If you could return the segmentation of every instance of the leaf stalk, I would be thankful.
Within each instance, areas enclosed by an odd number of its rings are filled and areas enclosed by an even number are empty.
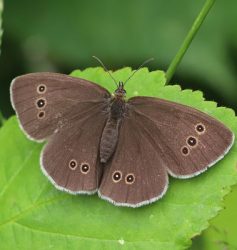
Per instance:
[[[180,48],[170,64],[166,72],[166,84],[168,84],[172,78],[177,68],[180,63],[186,52],[190,46],[191,43],[201,26],[204,20],[208,14],[214,4],[216,0],[206,0],[203,7],[198,15],[195,20],[192,26],[184,40]]]

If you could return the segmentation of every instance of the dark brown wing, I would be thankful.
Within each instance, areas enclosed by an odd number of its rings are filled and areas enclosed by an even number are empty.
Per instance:
[[[137,97],[129,99],[127,106],[129,112],[122,122],[117,148],[113,157],[105,168],[101,184],[98,192],[101,197],[117,205],[124,206],[138,207],[152,202],[162,197],[166,191],[168,186],[168,173],[175,177],[182,178],[188,178],[199,174],[218,161],[228,152],[232,145],[234,140],[234,135],[230,130],[217,120],[195,109],[175,103],[155,98],[145,97]]]
[[[139,118],[137,119],[141,124],[152,132],[153,137],[157,144],[157,149],[162,153],[161,157],[167,169],[172,176],[180,178],[188,178],[197,175],[216,163],[218,161],[227,153],[233,144],[234,140],[234,135],[227,127],[217,120],[208,115],[193,108],[184,105],[156,98],[146,97],[135,97],[130,99],[128,103]],[[148,122],[150,125],[146,126]]]
[[[68,124],[73,122],[78,116],[80,117],[84,115],[101,103],[105,102],[105,97],[110,96],[107,90],[86,80],[76,78],[61,74],[53,73],[32,73],[15,78],[11,85],[11,97],[12,105],[16,111],[19,120],[24,132],[33,140],[43,140]]]
[[[167,189],[168,185],[168,174],[162,162],[160,151],[157,150],[154,140],[153,140],[151,131],[143,128],[147,126],[144,124],[137,123],[137,118],[135,112],[130,112],[129,116],[124,119],[121,125],[117,148],[110,162],[105,166],[101,184],[98,193],[100,197],[111,202],[116,205],[123,206],[138,207],[155,201],[163,196]]]
[[[101,103],[89,113],[78,119],[72,124],[66,128],[57,132],[50,138],[48,143],[42,151],[41,160],[41,167],[43,172],[58,189],[69,192],[74,194],[79,193],[84,193],[91,194],[97,191],[99,181],[102,171],[99,161],[99,144],[101,136],[107,117],[107,115],[101,111]]]

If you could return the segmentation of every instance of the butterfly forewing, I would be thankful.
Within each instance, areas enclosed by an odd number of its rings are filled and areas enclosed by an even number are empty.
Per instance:
[[[104,123],[107,118],[108,98],[110,95],[107,90],[97,85],[82,79],[70,77],[66,75],[51,73],[34,73],[18,77],[12,82],[11,89],[11,94],[12,104],[15,109],[23,129],[30,138],[36,140],[49,139],[41,155],[41,166],[43,171],[55,186],[59,189],[73,193],[92,193],[96,191],[101,173],[101,169],[99,165],[98,152],[99,143]]]
[[[29,137],[35,140],[41,140],[46,138],[52,134],[57,130],[62,128],[66,123],[70,123],[73,118],[89,110],[93,104],[98,104],[104,101],[105,96],[110,96],[107,90],[97,85],[85,80],[55,73],[33,73],[18,77],[11,83],[11,96],[12,104],[15,109],[23,129]]]
[[[145,97],[134,97],[129,100],[129,103],[136,114],[138,118],[137,120],[151,131],[154,139],[157,143],[157,148],[159,148],[162,153],[161,157],[169,173],[175,177],[186,178],[194,176],[204,171],[223,157],[228,152],[232,145],[234,140],[234,134],[225,126],[220,122],[206,114],[190,107],[157,98]]]

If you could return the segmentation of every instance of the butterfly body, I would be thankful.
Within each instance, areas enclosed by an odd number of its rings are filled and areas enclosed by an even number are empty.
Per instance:
[[[114,152],[117,144],[119,133],[120,124],[122,119],[125,114],[126,104],[125,99],[125,95],[126,93],[122,82],[120,82],[118,88],[115,92],[113,98],[112,96],[111,101],[109,107],[109,116],[103,131],[100,144],[100,162],[102,163],[106,163],[112,155]]]
[[[36,141],[46,140],[47,142],[41,153],[40,164],[43,172],[56,188],[74,194],[92,194],[97,192],[100,197],[118,206],[138,207],[158,200],[166,193],[168,186],[168,175],[178,178],[189,178],[204,172],[227,154],[234,142],[234,135],[230,129],[214,118],[196,109],[177,103],[154,97],[138,96],[125,100],[126,93],[123,83],[119,83],[118,87],[112,96],[105,88],[86,80],[55,73],[33,73],[18,77],[11,83],[11,101],[20,122],[20,126],[29,138]]]

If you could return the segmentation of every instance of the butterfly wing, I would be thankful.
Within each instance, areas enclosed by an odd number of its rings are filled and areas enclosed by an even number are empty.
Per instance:
[[[91,113],[85,116],[66,128],[55,133],[50,139],[48,143],[43,150],[41,156],[41,167],[44,173],[57,188],[74,194],[77,193],[85,193],[90,194],[97,191],[99,181],[102,171],[99,159],[99,154],[98,154],[101,135],[107,118],[106,114],[101,111],[101,107],[97,106]]]
[[[92,109],[97,105],[105,101],[105,97],[111,96],[110,95],[107,90],[86,80],[76,78],[61,74],[53,73],[33,73],[21,76],[14,79],[11,85],[11,97],[12,105],[16,111],[21,126],[28,136],[30,138],[34,140],[42,140],[53,134],[56,131],[67,125],[80,116],[86,115]]]
[[[156,149],[153,141],[147,133],[140,124],[137,123],[135,112],[123,120],[121,125],[117,148],[110,162],[105,167],[98,193],[100,197],[113,203],[120,206],[126,206],[137,207],[154,201],[162,197],[166,191],[168,186],[168,174],[161,160],[160,154]]]
[[[161,156],[167,169],[172,176],[180,178],[188,178],[197,175],[216,163],[218,161],[227,153],[233,144],[234,140],[234,135],[227,127],[217,120],[206,114],[193,108],[184,105],[156,98],[148,97],[134,97],[129,100],[129,104],[136,114],[139,122],[145,126],[149,124],[154,139],[157,143],[157,147],[162,154]]]
[[[195,109],[175,103],[155,98],[145,97],[134,97],[129,100],[127,105],[128,111],[122,122],[119,139],[116,151],[112,159],[105,168],[102,180],[99,189],[99,195],[103,198],[117,205],[124,206],[138,207],[152,202],[162,197],[166,192],[168,185],[168,173],[175,177],[182,178],[188,178],[197,175],[205,170],[223,157],[230,149],[234,139],[233,133],[221,123],[215,119]]]
[[[33,140],[42,140],[48,138],[49,140],[42,152],[41,157],[41,167],[44,173],[57,188],[66,191],[73,193],[94,193],[97,189],[101,171],[98,159],[98,154],[99,142],[107,115],[108,102],[110,95],[107,90],[97,85],[85,80],[71,77],[66,75],[51,73],[34,73],[18,77],[11,83],[11,99],[24,132]]]

